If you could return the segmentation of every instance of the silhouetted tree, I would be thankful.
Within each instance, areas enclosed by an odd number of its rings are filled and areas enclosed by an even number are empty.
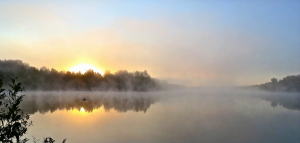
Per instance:
[[[5,89],[2,88],[3,84],[2,80],[0,80],[0,94],[1,98],[0,107],[1,105],[0,112],[0,141],[3,142],[8,142],[6,143],[13,142],[15,139],[17,143],[21,142],[25,142],[28,140],[27,138],[23,139],[20,138],[27,132],[27,128],[32,125],[32,123],[29,119],[29,115],[23,112],[19,107],[20,102],[21,102],[24,95],[18,95],[18,92],[21,92],[25,89],[21,87],[21,83],[16,83],[15,79],[11,79],[12,83],[13,84],[9,84],[10,88],[7,93],[5,93]]]
[[[3,87],[3,82],[1,78],[0,81],[0,142],[7,143],[11,143],[15,142],[20,143],[24,143],[28,141],[30,139],[26,138],[22,139],[22,136],[27,133],[28,127],[32,125],[32,121],[29,121],[30,116],[21,109],[19,108],[20,104],[23,100],[24,95],[20,95],[19,93],[24,91],[24,87],[21,86],[21,83],[16,82],[16,79],[10,78],[11,82],[9,85],[10,88],[6,91]],[[50,137],[44,139],[44,143],[52,143],[56,140],[54,140]],[[64,138],[63,143],[67,142]],[[34,143],[36,141],[35,137],[34,139]]]
[[[45,67],[39,69],[32,67],[25,63],[19,60],[9,60],[1,61],[0,59],[0,73],[13,77],[19,77],[19,81],[22,82],[27,90],[91,90],[98,90],[105,91],[109,90],[122,91],[141,91],[158,90],[162,89],[161,83],[157,80],[151,78],[147,71],[139,71],[129,72],[125,70],[120,70],[114,73],[109,72],[111,71],[106,71],[104,75],[98,73],[91,70],[86,71],[84,74],[80,73],[76,73],[68,71],[67,72],[63,71],[59,72],[53,68],[50,70]],[[8,79],[3,78],[6,83]]]
[[[291,75],[293,76],[288,76],[283,78],[283,79],[278,81],[276,78],[272,78],[270,82],[264,84],[258,85],[259,89],[270,91],[278,91],[295,92],[300,92],[300,75]]]
[[[274,85],[275,84],[279,81],[275,78],[272,78],[271,81]]]

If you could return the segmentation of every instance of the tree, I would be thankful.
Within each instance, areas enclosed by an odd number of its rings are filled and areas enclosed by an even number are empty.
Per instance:
[[[6,75],[12,77],[19,77],[18,79],[25,87],[28,91],[35,90],[44,90],[48,91],[67,90],[101,90],[105,91],[109,90],[122,91],[127,91],[129,90],[138,91],[161,90],[159,83],[150,76],[147,71],[140,71],[130,72],[123,70],[112,73],[109,71],[105,71],[105,74],[103,75],[92,70],[88,70],[84,73],[78,73],[67,71],[58,71],[52,68],[50,71],[46,66],[39,69],[34,67],[29,66],[29,64],[24,63],[19,60],[12,60],[2,61],[0,60],[0,78],[6,83],[10,82],[7,78],[3,78],[1,74]]]
[[[1,78],[0,81],[0,142],[5,143],[13,143],[14,141],[18,143],[24,143],[30,140],[26,138],[22,139],[21,138],[22,136],[27,133],[27,131],[28,127],[32,125],[32,121],[29,120],[30,116],[26,113],[21,110],[19,106],[23,99],[24,95],[20,95],[19,92],[23,92],[25,90],[24,89],[21,85],[21,83],[17,83],[16,80],[18,78],[10,78],[10,79],[12,83],[8,85],[11,88],[6,91],[3,87],[3,83]],[[56,141],[50,137],[46,137],[43,142],[46,143],[53,143]],[[63,143],[67,142],[64,138]],[[35,138],[34,138],[33,142],[36,142]]]
[[[271,81],[274,85],[275,84],[279,81],[275,78],[272,78]]]
[[[0,80],[0,100],[1,98],[0,107],[0,122],[1,120],[0,127],[0,141],[4,143],[12,143],[15,139],[17,143],[21,142],[25,142],[29,140],[27,138],[23,139],[20,138],[27,132],[27,128],[32,125],[32,123],[29,119],[29,114],[24,113],[19,107],[19,105],[22,100],[24,96],[25,95],[20,95],[17,93],[24,91],[24,88],[21,87],[21,83],[17,83],[16,84],[15,79],[10,78],[13,84],[9,84],[10,89],[7,91],[1,87],[3,87],[3,83],[1,79]]]

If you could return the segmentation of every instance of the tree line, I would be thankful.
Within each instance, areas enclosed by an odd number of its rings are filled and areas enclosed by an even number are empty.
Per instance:
[[[258,85],[248,86],[250,88],[255,88],[267,91],[274,91],[291,92],[300,92],[300,75],[289,75],[291,76],[287,76],[280,80],[279,80],[276,78],[272,78],[271,81],[263,84]]]
[[[53,68],[49,69],[45,67],[38,69],[33,67],[26,63],[24,63],[20,60],[0,60],[0,78],[4,80],[4,82],[8,82],[9,78],[6,77],[18,77],[18,81],[22,83],[25,87],[27,91],[38,90],[52,91],[57,90],[76,90],[74,91],[82,90],[86,91],[86,90],[109,91],[142,91],[161,90],[167,83],[161,81],[153,78],[149,75],[147,71],[139,71],[129,72],[125,70],[120,70],[114,73],[107,71],[102,75],[92,70],[89,70],[84,73],[78,73],[67,71],[59,71]]]

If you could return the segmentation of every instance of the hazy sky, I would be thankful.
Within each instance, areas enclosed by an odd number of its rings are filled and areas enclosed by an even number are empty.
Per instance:
[[[1,60],[8,59],[17,59],[39,68],[43,66],[60,70],[67,70],[78,64],[87,63],[95,66],[103,70],[109,70],[113,72],[120,69],[131,71],[138,70],[146,70],[154,77],[167,80],[172,83],[177,83],[192,86],[243,85],[262,83],[269,81],[273,77],[281,78],[287,75],[300,74],[300,0],[260,0],[248,1],[230,0],[225,2],[216,0],[210,1],[183,0],[173,1],[162,0],[140,1],[136,0],[116,1],[107,0],[63,1],[17,1],[13,0],[7,1],[1,0],[0,5],[0,54]]]

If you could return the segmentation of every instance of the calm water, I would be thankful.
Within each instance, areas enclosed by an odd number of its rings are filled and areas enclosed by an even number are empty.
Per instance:
[[[32,140],[32,136],[41,139],[48,136],[53,137],[57,142],[61,142],[66,137],[68,143],[166,143],[183,143],[192,142],[196,143],[200,142],[207,143],[248,143],[277,143],[299,142],[300,138],[300,94],[252,92],[248,91],[214,90],[202,90],[200,91],[156,92],[141,93],[95,92],[27,92],[24,101],[20,107],[31,114],[31,119],[34,123],[34,126],[30,127],[27,137]]]

